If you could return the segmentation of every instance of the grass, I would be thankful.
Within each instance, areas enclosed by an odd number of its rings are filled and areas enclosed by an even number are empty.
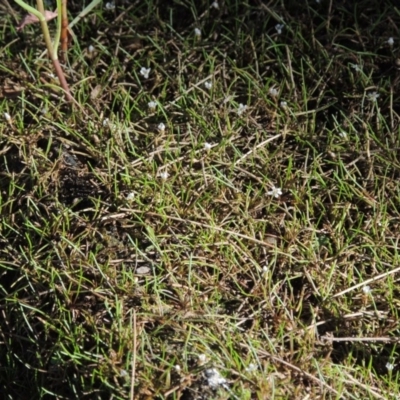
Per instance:
[[[101,6],[73,27],[78,39],[72,43],[65,71],[79,107],[72,110],[62,98],[38,35],[38,27],[32,25],[17,35],[14,18],[3,5],[0,12],[6,23],[0,33],[0,117],[9,114],[0,124],[0,386],[3,399],[361,399],[392,399],[399,394],[398,334],[399,210],[399,95],[398,72],[400,10],[391,4],[370,0],[349,4],[298,2],[220,1],[218,10],[208,1],[147,1],[131,5],[121,1],[113,11]],[[78,14],[80,3],[69,1],[71,17]],[[152,68],[147,79],[140,74],[141,67]],[[150,100],[158,103],[154,109],[147,107]],[[274,27],[284,23],[281,35]]]

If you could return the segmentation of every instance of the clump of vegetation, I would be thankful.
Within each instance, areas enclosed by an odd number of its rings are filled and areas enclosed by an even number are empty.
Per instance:
[[[398,334],[398,227],[400,219],[399,106],[400,10],[391,4],[370,0],[355,2],[280,2],[274,5],[251,0],[106,2],[83,17],[81,1],[68,1],[75,37],[63,68],[79,108],[71,108],[60,89],[38,33],[40,28],[32,23],[19,33],[14,26],[21,18],[19,6],[0,5],[1,18],[7,23],[1,32],[0,93],[0,307],[0,391],[5,399],[323,399],[389,399],[399,394]]]

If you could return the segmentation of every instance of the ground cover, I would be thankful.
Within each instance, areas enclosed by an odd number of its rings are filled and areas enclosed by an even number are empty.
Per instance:
[[[0,36],[0,390],[3,399],[397,399],[399,391],[398,339],[400,190],[399,127],[400,9],[392,2],[371,1],[153,1],[104,3],[72,28],[77,39],[72,42],[64,69],[78,106],[72,107],[63,100],[36,25],[15,30],[23,13],[12,2],[0,4],[2,26]],[[81,11],[83,3],[70,0],[71,19]]]

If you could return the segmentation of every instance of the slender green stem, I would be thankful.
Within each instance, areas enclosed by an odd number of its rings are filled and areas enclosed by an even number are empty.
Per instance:
[[[57,17],[57,29],[53,45],[55,54],[57,55],[58,53],[58,49],[60,41],[62,24],[62,7],[61,0],[57,0],[57,12],[58,10]],[[43,0],[39,0],[41,1]]]
[[[58,59],[58,56],[53,46],[50,35],[46,19],[45,18],[45,12],[43,4],[43,0],[37,0],[37,7],[43,18],[39,18],[41,25],[44,37],[49,54],[52,60],[54,60]]]
[[[100,4],[102,0],[93,0],[85,9],[81,11],[79,15],[71,22],[69,24],[69,28],[71,28],[85,16],[95,7],[99,4]]]

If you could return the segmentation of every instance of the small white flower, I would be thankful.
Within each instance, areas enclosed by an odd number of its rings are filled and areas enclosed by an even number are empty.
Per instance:
[[[205,372],[205,377],[206,375],[208,385],[213,389],[217,389],[219,386],[226,385],[227,382],[225,378],[223,378],[217,369],[213,368],[211,369],[207,369]]]
[[[126,198],[128,201],[132,201],[134,199],[135,195],[135,194],[134,192],[130,192],[127,196]]]
[[[204,148],[207,152],[208,151],[212,148],[212,144],[211,144],[207,142],[204,144]]]
[[[394,368],[394,364],[393,364],[389,362],[387,362],[386,365],[386,367],[388,371],[392,371]]]
[[[102,124],[104,125],[102,126],[107,126],[109,123],[109,118],[106,118],[104,119]]]
[[[115,3],[113,2],[107,2],[105,6],[106,8],[106,9],[110,10],[114,10],[115,8]]]
[[[9,114],[6,112],[4,112],[4,117],[6,120],[6,121],[10,122],[11,121],[11,117],[10,114]]]
[[[201,30],[199,28],[195,28],[194,31],[195,36],[198,38],[202,37],[201,36]]]
[[[90,53],[94,52],[95,48],[93,45],[89,45],[88,50],[89,54]]]
[[[246,106],[248,105],[243,105],[241,102],[238,107],[237,114],[240,116],[246,111],[248,107]]]
[[[267,195],[272,196],[276,198],[278,198],[282,195],[282,191],[281,188],[276,188],[278,187],[273,186],[271,190],[267,192]]]
[[[269,94],[273,97],[277,97],[279,93],[279,92],[276,88],[272,87],[269,90]]]
[[[350,64],[351,68],[352,68],[357,72],[361,72],[362,70],[361,66],[360,66],[357,64]]]
[[[280,103],[280,107],[284,109],[287,108],[287,102],[285,101],[281,101]]]
[[[211,5],[211,7],[216,8],[214,9],[219,9],[219,6],[218,1],[214,1]]]
[[[165,124],[161,122],[158,126],[159,127],[157,127],[160,132],[164,132],[166,128]]]
[[[212,86],[212,82],[208,81],[207,80],[204,84],[205,88],[209,90],[211,90]]]
[[[375,102],[376,102],[380,95],[376,92],[370,92],[369,94],[368,92],[368,96],[367,94],[369,100]]]
[[[163,180],[167,180],[169,176],[169,175],[168,171],[164,170],[166,171],[162,171],[157,175]]]
[[[278,35],[282,34],[282,31],[284,27],[284,24],[276,24],[275,26],[276,32],[277,30]]]
[[[339,136],[343,138],[347,138],[347,133],[343,131],[341,131],[340,133],[339,131]]]
[[[126,370],[122,369],[120,372],[120,376],[123,377],[124,377],[128,376],[128,372]]]
[[[151,110],[155,110],[156,106],[157,108],[157,103],[154,101],[150,101],[148,104],[148,108]]]
[[[200,354],[198,357],[198,362],[200,365],[204,364],[207,360],[207,358],[205,354]]]
[[[390,46],[392,47],[394,43],[394,41],[393,37],[389,37],[388,41],[387,42],[389,45]]]
[[[362,288],[364,289],[362,289],[364,294],[369,294],[371,293],[371,289],[370,286],[367,285]]]
[[[140,70],[140,74],[146,79],[150,78],[149,77],[149,73],[150,75],[151,68],[147,68],[143,67]]]
[[[179,373],[181,370],[181,369],[180,365],[175,365],[174,368],[176,371],[177,372]]]
[[[247,372],[252,372],[256,371],[258,367],[257,366],[256,364],[252,363],[250,363],[246,369]]]
[[[55,79],[56,77],[54,73],[48,73],[48,75],[51,79]]]

